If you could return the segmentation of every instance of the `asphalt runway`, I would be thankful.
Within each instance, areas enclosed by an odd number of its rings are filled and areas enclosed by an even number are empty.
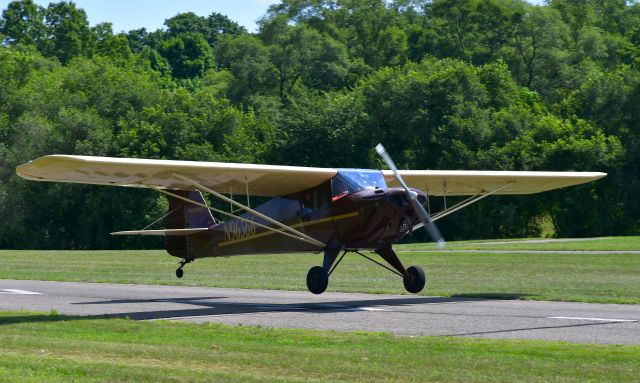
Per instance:
[[[492,338],[556,340],[581,343],[624,344],[640,344],[640,305],[594,304],[536,301],[468,299],[398,295],[380,295],[328,292],[319,296],[306,292],[213,288],[35,281],[0,280],[0,310],[56,311],[71,315],[103,315],[142,320],[163,320],[253,325],[269,327],[302,328],[345,331],[379,331],[408,336],[430,335]]]

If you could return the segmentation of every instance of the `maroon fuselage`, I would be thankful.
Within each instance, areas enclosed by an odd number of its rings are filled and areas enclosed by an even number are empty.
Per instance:
[[[327,249],[377,249],[397,241],[411,231],[413,226],[419,222],[407,199],[405,191],[400,188],[367,188],[350,193],[338,194],[331,180],[312,188],[283,197],[276,197],[256,208],[257,211],[313,238],[327,245],[322,247],[266,229],[235,218],[210,227],[207,231],[185,237],[166,237],[167,251],[174,256],[187,259],[248,254],[302,252],[318,252]],[[241,217],[270,227],[274,225],[250,213],[244,213]],[[418,200],[423,204],[427,197],[421,191],[413,189],[418,195]]]

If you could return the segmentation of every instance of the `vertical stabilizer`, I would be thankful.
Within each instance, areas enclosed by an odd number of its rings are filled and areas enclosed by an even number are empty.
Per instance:
[[[199,228],[208,228],[216,223],[210,211],[205,208],[182,200],[174,197],[169,197],[169,211],[171,212],[168,218],[167,228],[172,229]],[[201,204],[208,205],[199,191],[174,191],[174,193],[180,195],[193,201]]]
[[[192,204],[187,204],[185,201],[185,212],[186,228],[207,228],[214,225],[215,221],[210,210],[203,207]],[[208,205],[200,191],[190,191],[187,198],[205,205]]]
[[[178,198],[169,196],[169,209],[170,213],[167,218],[167,229],[209,228],[214,225],[215,221],[211,213],[207,208],[190,203]],[[174,256],[186,259],[194,257],[195,248],[192,241],[189,236],[165,236],[165,246],[167,251]],[[172,192],[176,194],[198,203],[208,205],[199,191],[188,191],[178,190]]]

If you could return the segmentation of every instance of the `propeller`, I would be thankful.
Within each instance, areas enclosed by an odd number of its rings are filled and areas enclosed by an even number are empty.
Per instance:
[[[437,227],[422,204],[417,200],[418,194],[410,190],[400,175],[395,164],[386,150],[380,142],[376,147],[376,151],[382,158],[387,165],[393,172],[396,178],[403,188],[405,189],[408,199],[417,215],[427,230],[431,238],[436,244],[437,248],[443,249],[445,245],[445,241]]]

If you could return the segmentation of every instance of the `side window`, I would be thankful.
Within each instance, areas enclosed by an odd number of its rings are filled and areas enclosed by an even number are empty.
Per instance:
[[[300,197],[300,210],[302,218],[306,221],[324,217],[324,215],[328,214],[329,209],[330,193],[330,184],[327,182],[309,191],[304,192]]]
[[[316,189],[316,194],[314,198],[314,202],[315,206],[319,211],[323,211],[329,208],[332,195],[331,190],[331,182],[326,182]]]

